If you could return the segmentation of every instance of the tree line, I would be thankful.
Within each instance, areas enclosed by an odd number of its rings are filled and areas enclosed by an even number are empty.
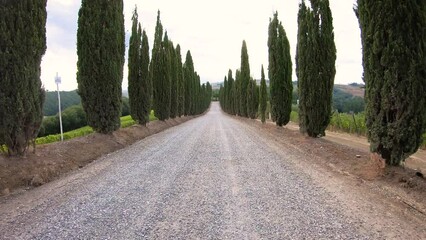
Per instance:
[[[42,57],[46,50],[46,0],[24,0],[20,1],[0,1],[0,30],[2,34],[0,41],[0,78],[2,86],[0,90],[0,146],[6,145],[9,155],[24,155],[38,134],[43,118],[42,110],[45,94],[40,77],[40,66]],[[123,1],[83,0],[78,15],[77,48],[78,61],[77,66],[78,70],[77,75],[78,91],[88,125],[100,133],[109,134],[119,128],[122,109],[122,90],[123,70],[125,59],[125,36],[123,6]],[[200,77],[194,69],[194,65],[190,52],[187,52],[186,61],[182,64],[179,44],[175,48],[165,32],[164,37],[159,12],[151,61],[149,57],[148,35],[141,29],[136,8],[132,18],[132,34],[129,45],[129,102],[131,117],[142,126],[148,122],[150,110],[154,109],[156,115],[160,120],[203,113],[209,106],[212,92],[211,84],[200,84]]]
[[[422,135],[426,130],[426,37],[426,1],[376,1],[358,0],[354,10],[359,21],[363,54],[363,66],[364,70],[366,118],[367,133],[371,151],[380,155],[388,165],[398,165],[409,156],[417,151],[423,140]],[[309,6],[303,1],[299,4],[297,46],[295,59],[299,102],[298,107],[300,132],[311,137],[325,136],[325,131],[329,124],[332,113],[332,97],[335,74],[336,48],[334,40],[333,18],[328,0],[311,0]],[[236,72],[234,81],[231,69],[219,91],[219,99],[221,107],[227,113],[244,117],[257,118],[250,113],[256,112],[264,123],[266,119],[265,112],[269,101],[272,120],[279,126],[285,125],[289,122],[292,103],[292,63],[289,45],[284,28],[276,12],[269,23],[268,38],[268,46],[269,60],[268,73],[270,84],[268,96],[264,78],[263,65],[261,71],[261,81],[260,88],[251,86],[252,81],[248,75],[249,71],[246,43],[243,41],[241,68]],[[258,100],[252,99],[257,94]]]

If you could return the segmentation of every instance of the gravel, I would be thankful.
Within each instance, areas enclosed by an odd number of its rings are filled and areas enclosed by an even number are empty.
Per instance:
[[[205,115],[142,140],[127,148],[105,156],[84,168],[65,177],[30,191],[0,200],[0,239],[7,239],[367,239],[379,237],[361,226],[362,221],[346,215],[342,204],[313,181],[309,176],[294,165],[294,160],[306,157],[283,148],[279,154],[276,148],[269,147],[267,137],[256,131],[248,131],[241,122],[221,113],[218,104],[213,103],[210,112]]]

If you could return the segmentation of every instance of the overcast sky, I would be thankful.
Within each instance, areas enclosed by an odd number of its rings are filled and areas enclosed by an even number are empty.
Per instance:
[[[262,63],[267,71],[268,61],[268,53],[267,44],[269,20],[275,11],[279,13],[278,18],[283,24],[290,42],[293,66],[297,41],[297,16],[299,0],[264,0],[260,1],[230,0],[203,1],[197,0],[124,0],[124,8],[126,31],[126,47],[130,34],[132,10],[137,4],[141,25],[147,32],[151,49],[155,29],[157,10],[161,10],[161,19],[164,29],[168,31],[169,38],[176,44],[180,43],[184,62],[186,51],[190,49],[194,62],[195,68],[201,77],[202,82],[221,82],[230,67],[234,72],[240,65],[240,60],[242,41],[246,39],[252,77],[259,79]],[[55,91],[54,75],[58,72],[62,79],[61,90],[72,90],[77,88],[76,74],[77,70],[76,36],[78,12],[81,0],[49,0],[47,7],[48,16],[47,23],[47,50],[42,62],[42,72],[41,79],[46,89]],[[357,20],[352,10],[355,0],[330,0],[334,20],[335,40],[337,49],[336,76],[335,83],[346,84],[354,82],[362,82],[362,62],[360,32]],[[123,89],[127,89],[127,61],[124,67]]]

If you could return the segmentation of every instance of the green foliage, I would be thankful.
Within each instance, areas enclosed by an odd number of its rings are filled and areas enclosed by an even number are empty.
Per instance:
[[[339,131],[366,136],[367,132],[367,130],[365,122],[365,114],[364,112],[355,114],[341,113],[339,113],[335,112],[332,116],[330,123],[329,128],[334,131]]]
[[[389,165],[398,165],[418,149],[422,141],[422,135],[426,127],[426,54],[426,27],[426,1],[372,1],[358,0],[358,7],[356,11],[359,20],[363,50],[364,79],[366,87],[365,95],[366,103],[366,115],[370,150],[380,154]]]
[[[184,86],[185,91],[184,96],[185,96],[184,109],[184,114],[187,115],[191,115],[191,108],[193,89],[193,84],[195,76],[194,69],[194,67],[192,57],[190,52],[189,49],[186,55],[186,59],[184,65]]]
[[[43,106],[43,112],[44,116],[53,116],[58,113],[58,99],[57,92],[55,91],[46,91],[46,99]],[[61,109],[65,109],[71,106],[81,104],[81,99],[77,92],[77,90],[72,90],[74,91],[60,91],[61,103]]]
[[[254,119],[258,116],[257,115],[259,103],[259,89],[256,84],[256,81],[252,79],[250,79],[247,90],[247,109],[248,117],[252,119]]]
[[[176,48],[176,66],[177,96],[177,106],[178,110],[176,115],[180,117],[185,114],[184,113],[185,107],[185,93],[184,74],[183,67],[182,63],[181,50],[179,43]]]
[[[226,91],[227,91],[226,93],[228,97],[227,96],[227,101],[226,106],[228,113],[233,115],[235,114],[234,103],[236,101],[235,98],[235,92],[234,81],[232,71],[233,70],[229,69],[228,74],[228,83]]]
[[[65,132],[80,128],[87,125],[86,115],[81,105],[74,105],[62,111],[62,119],[63,131]],[[39,137],[60,133],[59,118],[58,114],[55,116],[48,116],[43,119],[39,135]]]
[[[169,61],[171,73],[170,71],[170,77],[171,85],[170,83],[171,92],[170,97],[171,95],[170,116],[171,118],[175,118],[178,114],[178,75],[177,54],[172,42],[170,42],[169,47],[169,51],[170,59]]]
[[[332,105],[332,94],[336,69],[335,70],[336,50],[334,39],[334,33],[332,21],[332,16],[328,0],[311,0],[312,9],[308,8],[303,0],[299,7],[298,20],[298,37],[296,63],[296,70],[298,79],[299,111],[299,119],[300,131],[312,137],[325,136],[325,131],[330,121]]]
[[[261,119],[262,123],[265,123],[266,119],[266,111],[268,98],[267,93],[267,89],[264,71],[263,65],[262,64],[261,73],[261,77],[260,94],[259,101],[260,103],[260,107],[259,105]]]
[[[344,92],[338,88],[334,88],[333,91],[333,99],[332,97],[333,104],[333,108],[339,111],[340,112],[345,112],[347,113],[352,112],[357,113],[362,112],[365,110],[365,106],[364,99],[360,97]]]
[[[424,133],[422,137],[423,141],[422,139],[422,143],[421,148],[424,150],[426,150],[426,133]]]
[[[422,141],[422,135],[426,128],[426,27],[426,1],[374,1],[358,0],[358,6],[356,10],[360,25],[363,50],[364,79],[366,87],[366,120],[371,151],[380,154],[389,165],[398,165],[418,149]]]
[[[24,155],[26,152],[30,143],[34,140],[38,133],[43,117],[42,109],[45,96],[45,93],[40,80],[40,67],[41,61],[46,49],[46,0],[24,0],[20,1],[2,1],[0,5],[0,79],[1,83],[0,92],[0,144],[7,146],[8,155]]]
[[[93,129],[89,126],[85,126],[71,131],[65,132],[64,133],[64,140],[67,140],[79,137],[85,136],[94,132]],[[40,137],[36,139],[36,144],[40,145],[43,144],[47,144],[55,142],[60,142],[61,138],[60,134],[51,134],[53,135],[49,135],[42,137]],[[136,124],[136,120],[135,122],[129,114],[128,116],[120,117],[121,124],[121,128],[124,128],[132,126]],[[152,110],[149,116],[149,121],[153,121],[158,120],[154,115],[155,114]],[[0,148],[4,148],[4,146],[0,146]]]
[[[241,72],[238,68],[235,73],[235,90],[234,88],[235,97],[234,106],[236,115],[242,116],[242,108],[240,103],[242,98],[241,93]]]
[[[131,114],[131,112],[129,111],[131,111],[130,107],[129,98],[125,97],[122,97],[122,105],[121,116],[126,116]]]
[[[125,32],[124,25],[123,4],[122,0],[113,1],[99,0],[83,0],[79,12],[77,38],[78,70],[77,74],[78,92],[81,97],[83,107],[86,113],[88,124],[96,131],[102,133],[111,133],[120,127],[121,102],[123,71],[125,48]]]
[[[153,99],[153,107],[156,114],[159,119],[163,121],[170,117],[170,107],[171,102],[170,90],[171,92],[170,83],[170,65],[169,40],[166,32],[164,36],[164,40],[162,40],[163,32],[163,27],[161,23],[160,16],[160,12],[158,11],[157,21],[155,34],[154,47],[152,51],[152,61],[151,63],[152,67]]]
[[[135,8],[132,19],[132,33],[129,46],[129,62],[128,60],[129,73],[128,77],[129,85],[128,89],[131,114],[132,118],[140,124],[145,125],[149,120],[150,100],[151,96],[150,92],[149,63],[149,46],[147,36],[145,31],[142,32],[142,29],[138,19],[137,9]]]
[[[242,46],[241,52],[240,83],[240,95],[239,93],[240,99],[240,115],[244,117],[248,117],[247,106],[247,89],[249,84],[250,78],[250,73],[249,58],[247,50],[247,46],[245,41],[244,39]]]
[[[73,138],[84,136],[94,132],[92,128],[88,126],[82,128],[67,132],[65,132],[63,136],[65,141]],[[61,141],[61,136],[60,134],[56,134],[54,135],[49,135],[42,137],[37,138],[36,140],[36,144],[39,145],[46,144],[50,143],[57,142]]]
[[[297,111],[291,111],[290,117],[290,121],[298,123],[299,121],[299,116]]]
[[[281,126],[285,125],[289,122],[290,118],[292,99],[293,86],[292,79],[292,65],[289,42],[282,24],[278,19],[278,12],[276,12],[273,19],[270,20],[268,41],[269,63],[269,73],[270,85],[271,103],[273,118],[277,125]]]

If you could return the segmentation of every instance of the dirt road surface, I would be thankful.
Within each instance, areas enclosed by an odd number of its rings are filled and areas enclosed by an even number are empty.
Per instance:
[[[329,171],[309,163],[319,157],[305,151],[293,143],[291,139],[280,139],[268,133],[258,124],[250,124],[222,113],[217,103],[213,103],[209,112],[203,116],[144,139],[129,147],[106,156],[62,178],[30,191],[5,197],[0,199],[0,239],[7,239],[422,239],[426,238],[425,215],[407,206],[379,191],[372,191],[370,185],[351,177]]]

